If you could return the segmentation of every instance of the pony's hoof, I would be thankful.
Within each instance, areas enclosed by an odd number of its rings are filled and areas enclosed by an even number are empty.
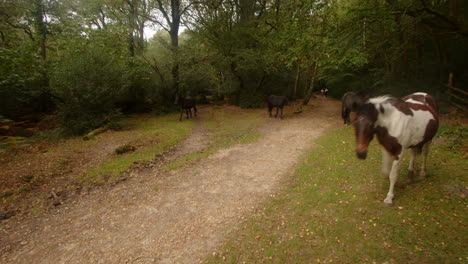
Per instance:
[[[392,198],[394,197],[387,197],[384,201],[384,205],[388,207],[388,206],[392,206],[393,204],[393,200]]]
[[[408,179],[408,183],[413,183],[414,181],[414,171],[408,171],[408,177],[407,175]]]
[[[392,201],[388,202],[389,201],[384,200],[383,205],[386,207],[392,207],[393,206],[393,202]]]

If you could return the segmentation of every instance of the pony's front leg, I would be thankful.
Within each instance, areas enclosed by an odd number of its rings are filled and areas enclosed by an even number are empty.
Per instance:
[[[276,111],[275,118],[279,117],[278,116],[279,111],[279,107],[276,107]]]
[[[387,152],[383,147],[382,149],[382,175],[386,177],[384,178],[388,177],[391,169],[392,163],[394,160],[394,159],[389,152]]]
[[[180,116],[179,121],[183,120],[182,119],[183,113],[183,109],[181,109],[180,112]]]
[[[272,117],[272,113],[273,107],[269,106],[269,117],[271,118]]]
[[[389,177],[390,184],[389,191],[385,200],[384,199],[384,204],[390,206],[393,204],[394,192],[394,187],[397,180],[398,175],[398,171],[401,159],[403,153],[400,153],[400,155],[398,155],[398,159],[395,159],[392,163],[392,167],[390,172]]]

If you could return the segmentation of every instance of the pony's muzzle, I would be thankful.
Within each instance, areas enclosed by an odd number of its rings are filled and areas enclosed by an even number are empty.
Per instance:
[[[366,159],[367,155],[367,150],[356,150],[356,154],[359,159],[364,159],[362,160]]]

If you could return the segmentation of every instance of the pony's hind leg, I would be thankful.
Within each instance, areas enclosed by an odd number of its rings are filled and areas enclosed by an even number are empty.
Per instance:
[[[196,118],[197,114],[197,110],[196,106],[193,106],[194,110],[194,115]]]
[[[427,157],[429,152],[431,141],[428,141],[422,148],[422,160],[421,165],[420,176],[421,178],[425,178],[427,176],[426,171],[426,165]]]
[[[412,149],[411,150],[411,155],[409,163],[408,172],[408,180],[410,183],[414,181],[414,166],[415,158],[417,154],[418,150],[414,148]]]

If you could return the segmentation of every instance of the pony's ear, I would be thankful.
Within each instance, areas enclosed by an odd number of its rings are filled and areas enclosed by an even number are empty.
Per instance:
[[[357,92],[356,94],[365,101],[372,97],[373,95],[373,89],[371,88],[365,88],[367,89],[363,89]]]
[[[351,109],[354,111],[356,111],[364,105],[368,98],[361,95],[357,93],[353,95],[352,96],[352,102]]]

